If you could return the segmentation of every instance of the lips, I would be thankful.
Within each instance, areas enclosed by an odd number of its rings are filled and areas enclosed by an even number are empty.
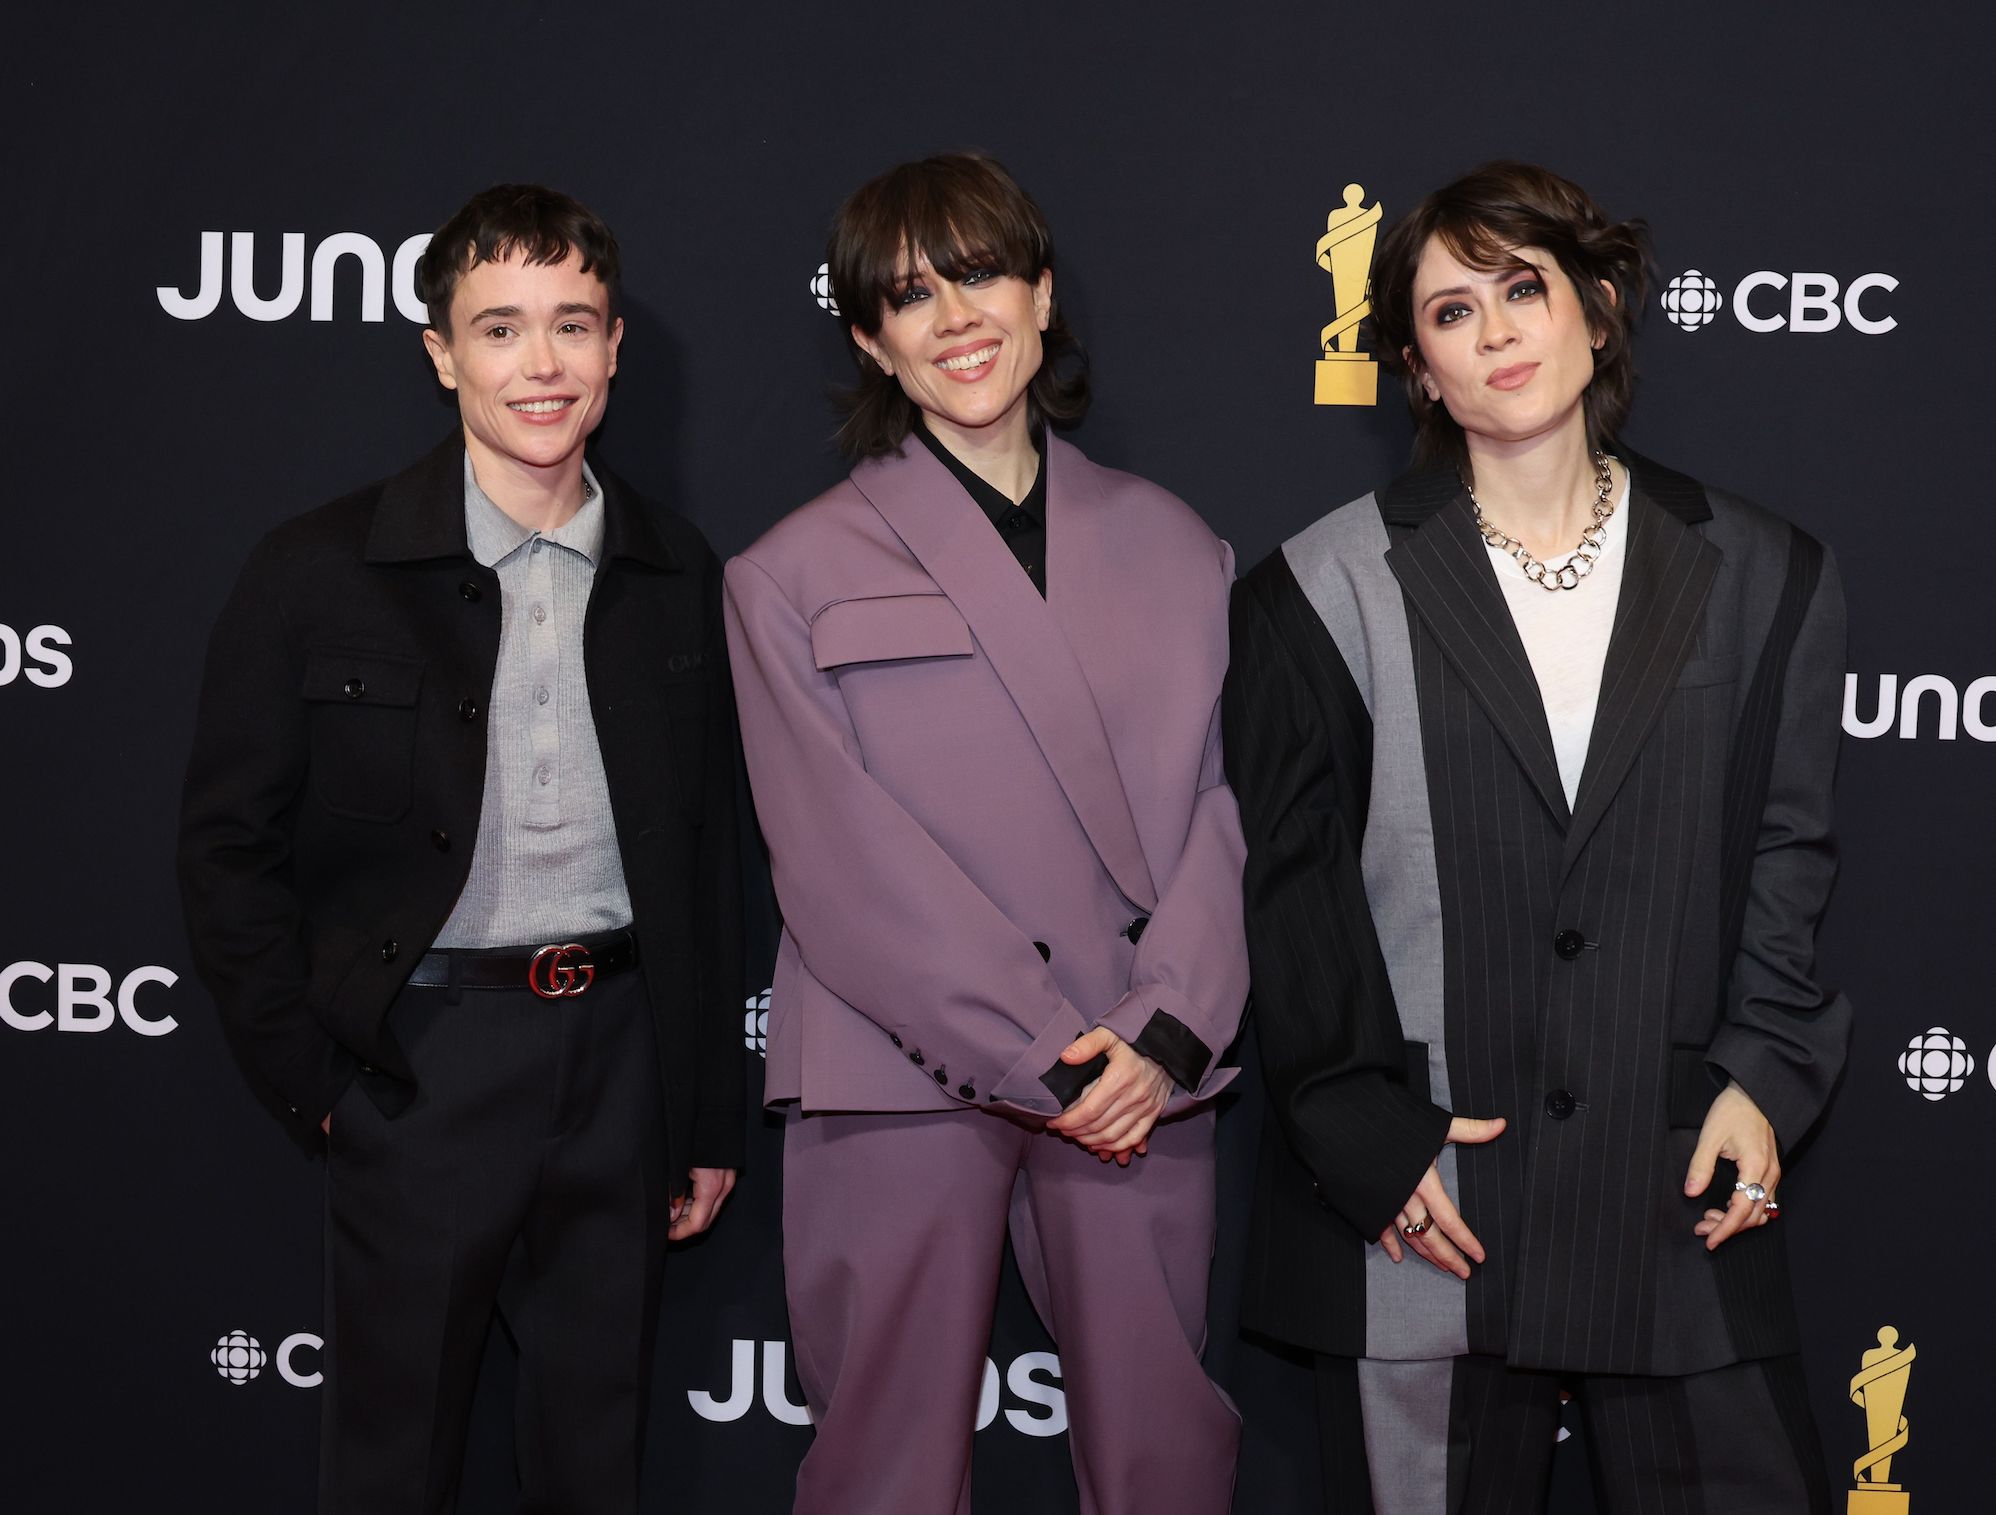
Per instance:
[[[1490,374],[1486,380],[1486,386],[1506,391],[1514,391],[1521,388],[1529,382],[1540,366],[1537,362],[1526,362],[1501,368]]]
[[[949,350],[932,361],[936,368],[959,378],[979,377],[996,357],[1002,344],[998,342],[986,341],[975,344],[968,344]]]

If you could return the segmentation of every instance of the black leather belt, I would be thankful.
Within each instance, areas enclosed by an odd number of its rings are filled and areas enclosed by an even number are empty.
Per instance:
[[[439,949],[423,955],[406,982],[411,986],[471,989],[528,989],[545,999],[571,998],[584,994],[599,975],[618,972],[636,966],[638,959],[637,939],[629,929],[624,929],[542,946],[494,949]]]

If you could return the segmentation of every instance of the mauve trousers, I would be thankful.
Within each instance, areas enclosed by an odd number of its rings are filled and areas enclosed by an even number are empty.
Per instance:
[[[1008,1228],[1027,1288],[1060,1353],[1072,1456],[1084,1515],[1225,1515],[1231,1505],[1240,1417],[1202,1368],[1207,1285],[1215,1235],[1213,1117],[1210,1108],[1153,1130],[1149,1153],[1122,1169],[1048,1134],[987,1112],[791,1115],[786,1129],[784,1223],[787,1288],[798,1375],[818,1429],[798,1477],[795,1515],[969,1515],[972,1434]]]

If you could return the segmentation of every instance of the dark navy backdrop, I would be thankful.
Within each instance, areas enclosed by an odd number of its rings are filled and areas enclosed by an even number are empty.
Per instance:
[[[1059,295],[1094,352],[1098,405],[1077,440],[1099,460],[1154,476],[1198,506],[1246,562],[1398,468],[1409,430],[1390,387],[1376,409],[1314,405],[1313,359],[1338,301],[1313,247],[1350,181],[1393,216],[1445,176],[1496,154],[1543,159],[1655,226],[1664,279],[1699,271],[1724,303],[1695,330],[1650,309],[1633,443],[1789,514],[1838,548],[1852,604],[1852,714],[1841,791],[1847,868],[1823,954],[1861,1009],[1850,1071],[1824,1129],[1786,1189],[1817,1405],[1839,1490],[1867,1442],[1847,1385],[1883,1325],[1917,1347],[1895,1477],[1928,1515],[1988,1508],[1989,1218],[1996,1119],[1987,957],[1996,707],[1986,443],[1990,353],[1987,23],[1955,6],[1578,7],[1112,4],[988,8],[483,4],[44,7],[10,24],[3,69],[11,203],[4,258],[7,546],[0,562],[0,792],[8,797],[0,936],[0,1121],[6,1134],[0,1381],[8,1401],[0,1503],[25,1515],[138,1507],[239,1512],[308,1509],[316,1431],[320,1170],[245,1087],[190,972],[169,868],[174,812],[204,634],[247,547],[269,524],[410,460],[452,424],[392,278],[396,251],[488,181],[542,178],[598,207],[625,242],[630,324],[602,454],[733,551],[836,476],[825,387],[845,372],[840,335],[812,293],[827,218],[842,192],[893,160],[952,145],[993,150],[1038,194],[1060,235]],[[657,1382],[650,1509],[777,1512],[806,1438],[785,1373],[775,1138],[758,1133],[754,1165],[715,1236],[674,1258]],[[1248,1416],[1240,1510],[1317,1509],[1308,1373],[1233,1330],[1245,1181],[1259,1110],[1252,1077],[1221,1123],[1226,1176],[1210,1357]],[[1056,1363],[1014,1284],[995,1335],[993,1423],[978,1439],[981,1508],[1071,1510]],[[504,1346],[493,1348],[465,1509],[508,1508]],[[1558,1509],[1589,1508],[1567,1454]],[[296,235],[295,307],[283,312],[285,237]],[[212,303],[201,296],[204,239],[220,254]],[[366,261],[384,274],[369,321]]]

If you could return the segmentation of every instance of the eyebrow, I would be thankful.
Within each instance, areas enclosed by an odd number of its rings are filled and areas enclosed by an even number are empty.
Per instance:
[[[1543,279],[1545,275],[1537,265],[1522,260],[1490,271],[1486,283],[1500,283],[1506,278],[1527,274]],[[1470,294],[1474,291],[1470,285],[1458,285],[1434,291],[1420,302],[1423,309],[1434,301],[1446,297]]]
[[[520,306],[487,307],[470,318],[472,324],[495,318],[504,319],[518,319],[524,314]],[[581,302],[566,302],[556,307],[555,312],[558,316],[568,316],[584,314],[601,318],[601,310],[592,304]]]

